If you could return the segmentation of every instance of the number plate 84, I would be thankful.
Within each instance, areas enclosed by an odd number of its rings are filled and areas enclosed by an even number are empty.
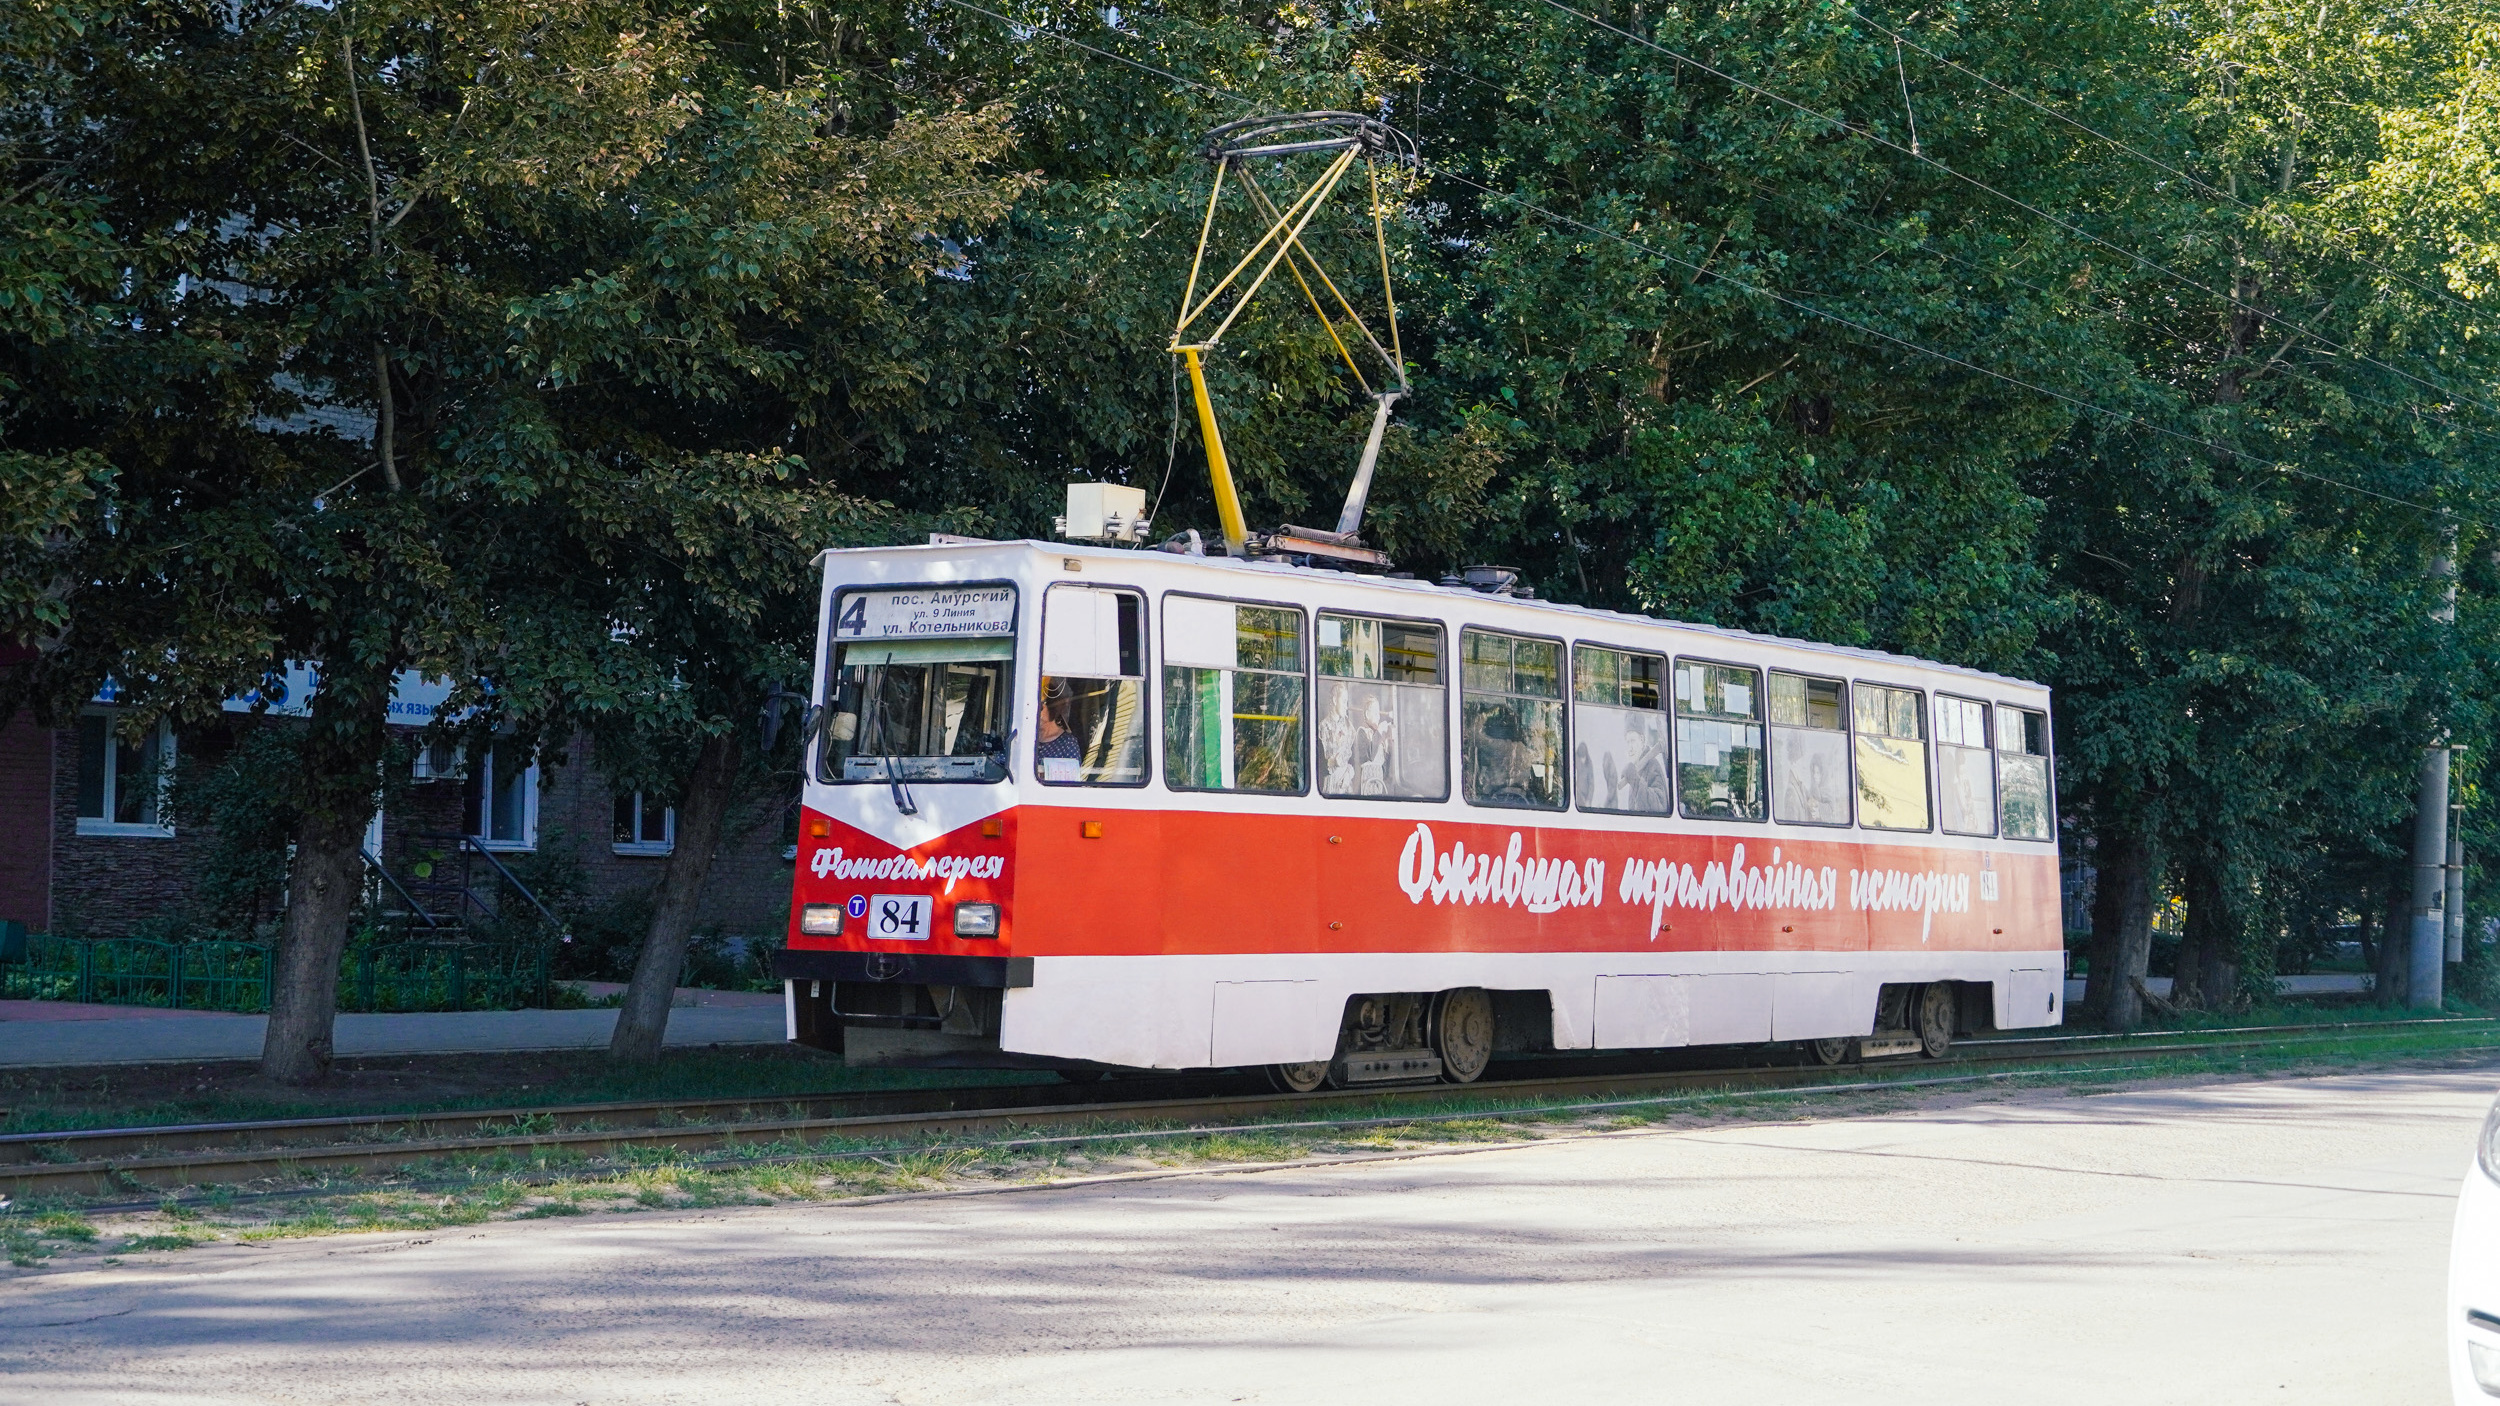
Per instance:
[[[925,940],[930,934],[933,899],[926,895],[874,895],[869,900],[867,918],[867,937],[879,940]]]

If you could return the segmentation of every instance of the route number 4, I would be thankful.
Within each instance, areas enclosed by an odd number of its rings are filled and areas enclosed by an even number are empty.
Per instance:
[[[924,940],[928,937],[933,899],[926,895],[875,895],[869,900],[868,937],[880,940]]]

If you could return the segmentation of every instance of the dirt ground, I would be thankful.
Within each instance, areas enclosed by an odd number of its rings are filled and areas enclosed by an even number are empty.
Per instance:
[[[304,1090],[264,1080],[251,1062],[178,1063],[81,1068],[0,1069],[0,1132],[43,1131],[131,1122],[199,1121],[598,1101],[650,1097],[796,1093],[864,1086],[859,1075],[804,1047],[775,1045],[673,1051],[656,1067],[618,1067],[598,1050],[389,1056],[340,1060],[325,1085]]]

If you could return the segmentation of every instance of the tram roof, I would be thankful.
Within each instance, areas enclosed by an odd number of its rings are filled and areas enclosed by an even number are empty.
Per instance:
[[[1492,593],[1420,579],[1358,574],[1216,555],[1196,556],[1149,549],[1124,549],[1037,539],[1001,539],[825,549],[818,559],[895,554],[957,556],[1018,552],[1064,558],[1150,564],[1159,568],[1197,569],[1280,577],[1306,584],[1359,584],[1362,590],[1404,594],[1443,602],[1454,598],[1564,616],[1661,626],[1734,641],[1754,641],[1820,654],[1916,668],[2046,692],[2050,687],[2042,682],[1914,656],[1536,598]],[[1418,616],[1437,613],[1418,609]]]

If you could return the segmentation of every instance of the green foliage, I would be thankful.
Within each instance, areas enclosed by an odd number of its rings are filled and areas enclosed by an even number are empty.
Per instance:
[[[193,900],[203,909],[206,925],[227,936],[250,939],[261,924],[278,912],[285,888],[289,844],[300,817],[289,792],[268,782],[293,770],[301,734],[292,728],[246,727],[236,730],[230,747],[212,751],[193,744],[180,750],[165,803],[173,825],[181,832],[198,834],[203,838],[191,867]]]
[[[366,799],[391,675],[412,667],[457,680],[467,730],[593,731],[604,769],[659,798],[679,794],[701,739],[737,735],[806,667],[814,550],[929,531],[1041,534],[1071,479],[1146,486],[1163,529],[1213,526],[1200,446],[1165,347],[1207,194],[1202,132],[1253,108],[1374,112],[1418,137],[1426,165],[1381,176],[1412,393],[1385,445],[1367,530],[1420,574],[1487,559],[1520,565],[1542,595],[2022,672],[2058,686],[2060,787],[2071,839],[2151,834],[2173,891],[2198,895],[2191,938],[2253,987],[2386,903],[2421,745],[2440,729],[2472,748],[2458,782],[2477,846],[2500,832],[2475,770],[2492,734],[2500,346],[2481,324],[2500,278],[2500,27],[2475,10],[2332,3],[1969,5],[1903,19],[1781,0],[1583,15],[1538,0],[1295,7],[1017,5],[1014,29],[972,9],[618,0],[472,6],[147,0],[112,12],[59,4],[5,27],[0,246],[0,633],[56,646],[0,679],[0,701],[70,707],[108,673],[129,689],[134,724],[169,709],[195,721],[287,659],[324,661],[322,699],[263,811],[239,804],[223,905],[266,891],[270,836]],[[1236,323],[1207,370],[1254,524],[1331,520],[1370,410],[1283,284]],[[573,912],[579,973],[616,975],[636,914]],[[1339,271],[1372,257],[1360,197],[1312,223],[1310,248]],[[738,782],[759,823],[790,784],[788,741]],[[2440,554],[2462,563],[2456,628],[2433,623]],[[1226,205],[1217,244],[1244,247],[1257,222]]]

